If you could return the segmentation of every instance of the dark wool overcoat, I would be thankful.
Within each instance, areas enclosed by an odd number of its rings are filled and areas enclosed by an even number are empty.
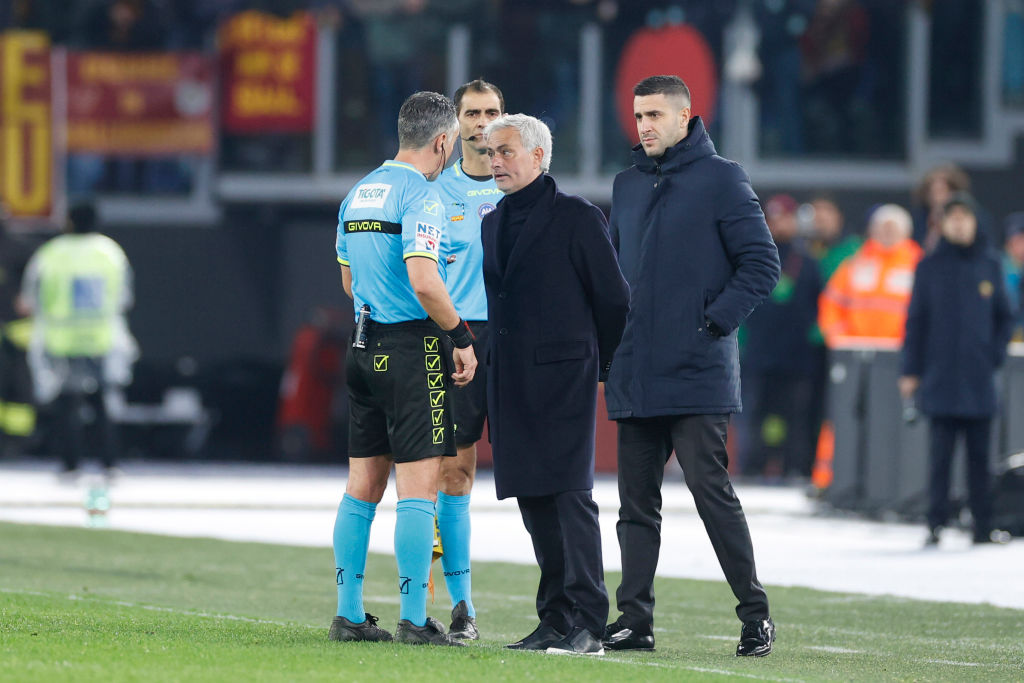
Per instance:
[[[584,199],[561,193],[551,177],[546,175],[544,192],[532,208],[504,267],[498,253],[506,203],[504,199],[482,221],[483,267],[488,303],[489,344],[488,385],[488,417],[497,497],[536,496],[593,488],[596,407],[599,369],[610,362],[625,325],[629,294],[608,235],[604,213]]]

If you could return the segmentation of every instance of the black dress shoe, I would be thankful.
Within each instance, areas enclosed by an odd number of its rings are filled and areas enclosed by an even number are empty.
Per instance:
[[[751,656],[758,657],[770,655],[777,631],[770,616],[768,619],[747,621],[743,624],[740,641],[737,647],[736,656]]]
[[[536,650],[545,651],[549,647],[563,639],[565,635],[549,625],[541,623],[533,632],[521,640],[506,646],[508,649],[525,650]]]
[[[581,627],[575,627],[569,634],[546,649],[547,654],[561,654],[603,656],[605,653],[601,641],[589,631]]]
[[[603,644],[605,648],[613,650],[655,650],[655,642],[653,634],[645,633],[615,623],[606,628]],[[612,626],[620,628],[619,630],[609,633]]]

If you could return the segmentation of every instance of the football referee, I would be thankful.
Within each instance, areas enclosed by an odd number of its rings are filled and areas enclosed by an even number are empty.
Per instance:
[[[459,130],[454,105],[448,98],[434,92],[417,92],[404,101],[398,117],[399,153],[357,183],[340,206],[336,249],[345,291],[353,300],[358,321],[347,359],[347,382],[350,404],[349,477],[334,529],[338,609],[328,637],[340,641],[389,641],[393,636],[377,626],[377,618],[363,611],[362,590],[371,524],[394,462],[398,497],[395,533],[395,551],[399,577],[400,615],[394,641],[416,644],[464,645],[447,634],[439,621],[426,616],[426,596],[432,552],[435,506],[441,457],[456,455],[449,405],[451,382],[461,387],[472,380],[477,363],[472,346],[473,334],[453,306],[440,274],[438,261],[445,217],[442,201],[429,183],[440,175],[452,151]],[[443,335],[452,341],[454,368],[445,360]]]
[[[498,87],[479,78],[458,87],[453,97],[460,127],[462,158],[447,168],[436,181],[438,192],[445,204],[446,218],[445,241],[448,247],[442,259],[446,272],[446,286],[457,309],[468,321],[475,337],[474,348],[480,358],[488,343],[487,304],[482,265],[481,221],[496,205],[503,195],[492,177],[483,132],[487,124],[504,114],[504,98]],[[469,640],[479,639],[471,590],[470,542],[471,528],[469,509],[477,462],[476,443],[481,439],[487,414],[486,372],[482,368],[470,386],[452,393],[452,408],[457,456],[442,460],[437,507],[438,528],[444,552],[442,558],[445,580],[453,608],[449,633],[454,637]]]

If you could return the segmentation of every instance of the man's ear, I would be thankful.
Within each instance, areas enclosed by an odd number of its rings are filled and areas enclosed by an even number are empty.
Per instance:
[[[680,126],[684,131],[687,130],[689,121],[691,117],[691,107],[687,106],[682,108],[679,113],[680,121]]]
[[[539,167],[541,166],[543,161],[544,155],[544,150],[540,147],[536,147],[533,152],[533,156]]]

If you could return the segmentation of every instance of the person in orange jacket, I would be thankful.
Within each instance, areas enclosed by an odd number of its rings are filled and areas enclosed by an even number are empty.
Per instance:
[[[886,204],[873,211],[868,228],[868,238],[861,248],[842,263],[829,280],[819,300],[819,325],[829,349],[841,345],[849,338],[870,338],[878,340],[891,340],[894,348],[903,338],[906,318],[916,265],[923,255],[921,247],[911,238],[912,220],[909,213],[898,205]]]

